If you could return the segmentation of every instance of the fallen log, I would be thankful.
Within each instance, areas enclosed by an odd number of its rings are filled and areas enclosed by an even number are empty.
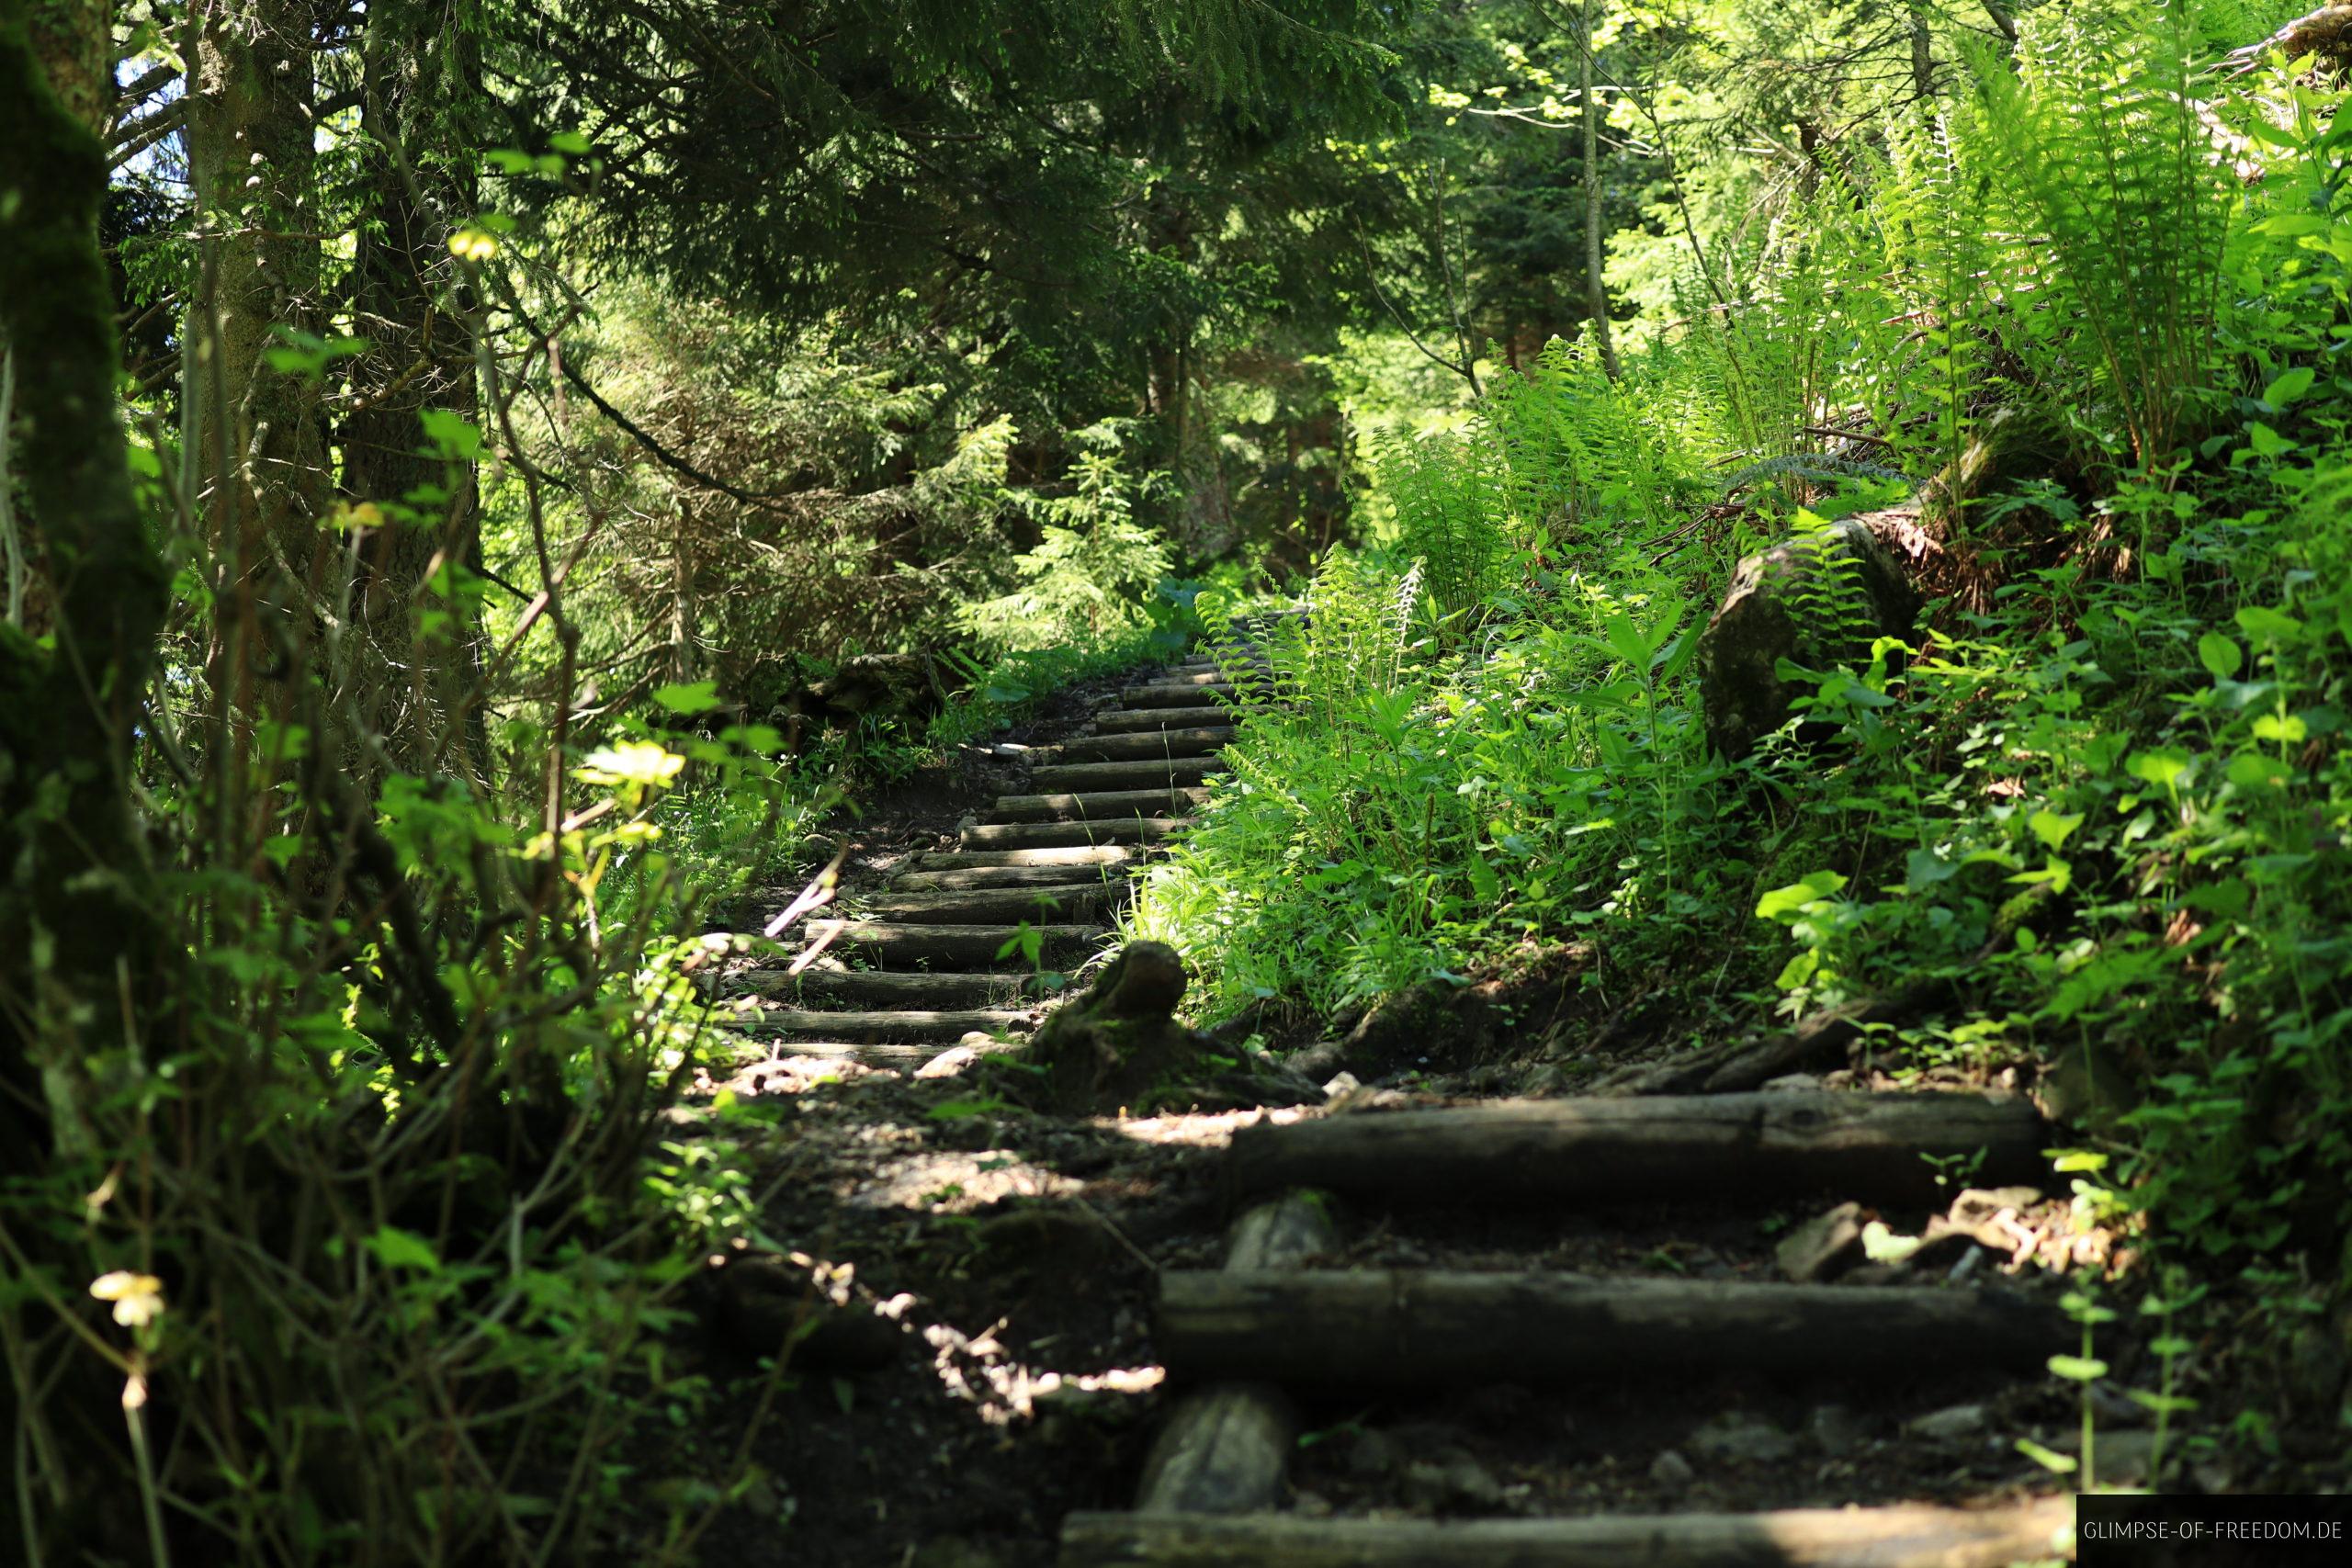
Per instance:
[[[1058,1568],[1108,1568],[1114,1564],[1162,1568],[1993,1568],[2060,1555],[2073,1529],[2072,1500],[2054,1498],[1979,1510],[1919,1506],[1787,1511],[1745,1515],[1685,1514],[1444,1523],[1393,1519],[1316,1519],[1268,1513],[1229,1518],[1075,1512],[1064,1520]]]
[[[1984,1157],[1969,1179],[1975,1185],[2023,1184],[2045,1179],[2050,1134],[2030,1100],[1974,1094],[1763,1093],[1668,1098],[1505,1101],[1472,1108],[1363,1113],[1238,1130],[1227,1156],[1227,1177],[1240,1193],[1299,1184],[1418,1201],[1462,1202],[1568,1197],[1632,1198],[1713,1194],[1736,1201],[1819,1190],[1889,1202],[1936,1198],[1934,1159]]]
[[[1550,1272],[1298,1271],[1165,1271],[1159,1280],[1156,1343],[1171,1376],[1278,1380],[1289,1385],[1409,1388],[1485,1382],[1550,1382],[1692,1371],[1826,1374],[1990,1367],[2031,1371],[2067,1345],[2069,1325],[2055,1310],[2004,1293],[1938,1288],[1863,1288],[1649,1280],[1598,1280]]]

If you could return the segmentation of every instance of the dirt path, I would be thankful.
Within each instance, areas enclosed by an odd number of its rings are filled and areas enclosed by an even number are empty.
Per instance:
[[[1100,953],[1135,873],[1182,827],[1240,712],[1215,667],[1198,659],[1080,698],[1019,751],[1007,790],[956,828],[919,817],[871,825],[819,962],[796,978],[771,968],[735,975],[774,1050],[729,1086],[778,1118],[768,1238],[713,1272],[707,1311],[745,1419],[767,1385],[754,1359],[791,1337],[793,1379],[752,1449],[768,1474],[713,1537],[710,1562],[968,1568],[1110,1564],[1998,1563],[2048,1557],[2062,1483],[2015,1449],[2018,1437],[2064,1449],[2077,1413],[2041,1368],[2075,1337],[2049,1292],[2005,1275],[2045,1232],[2048,1135],[2028,1102],[1975,1093],[1883,1095],[1788,1083],[1757,1094],[1494,1100],[1353,1083],[1311,1109],[1213,1109],[1145,1118],[1057,1118],[1022,1109],[981,1064],[1016,1049],[1060,979]],[[2099,1440],[2125,1469],[2146,1434],[2123,1429]],[[1436,1089],[1510,1086],[1488,1069]]]

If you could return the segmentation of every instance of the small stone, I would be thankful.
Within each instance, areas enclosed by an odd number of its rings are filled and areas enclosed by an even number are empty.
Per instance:
[[[1825,1457],[1835,1459],[1847,1457],[1859,1450],[1868,1438],[1864,1422],[1849,1407],[1833,1404],[1816,1407],[1807,1416],[1806,1433]]]
[[[1760,1417],[1733,1411],[1711,1419],[1690,1436],[1685,1445],[1701,1458],[1736,1464],[1775,1464],[1794,1455],[1798,1443],[1792,1435]]]
[[[943,1052],[917,1068],[913,1076],[919,1079],[936,1079],[953,1077],[960,1075],[980,1060],[980,1052],[968,1045],[958,1045]]]
[[[1362,1088],[1360,1080],[1351,1072],[1341,1071],[1321,1085],[1325,1096],[1335,1101]]]
[[[1905,1427],[1907,1435],[1928,1441],[1942,1442],[1961,1442],[1982,1435],[1989,1428],[1990,1419],[1986,1406],[1981,1404],[1966,1404],[1947,1407],[1916,1418]]]
[[[2012,1186],[1988,1190],[1965,1189],[1952,1201],[1947,1216],[1951,1224],[1959,1228],[1973,1228],[1989,1223],[2005,1211],[2023,1211],[2040,1203],[2044,1196],[2040,1189],[2027,1186]]]
[[[1776,1263],[1784,1276],[1794,1283],[1807,1283],[1826,1280],[1860,1260],[1866,1211],[1859,1203],[1849,1201],[1802,1224],[1782,1240],[1775,1249]]]
[[[1696,1476],[1693,1468],[1679,1452],[1668,1449],[1658,1454],[1649,1470],[1649,1477],[1653,1483],[1664,1490],[1678,1493],[1686,1489],[1695,1482]]]
[[[1334,1510],[1332,1503],[1317,1493],[1302,1491],[1294,1495],[1290,1511],[1303,1517],[1318,1518],[1330,1517]]]
[[[1817,1075],[1799,1073],[1783,1076],[1768,1080],[1760,1086],[1764,1092],[1815,1092],[1822,1089],[1822,1080]]]
[[[1407,1463],[1401,1476],[1401,1492],[1408,1506],[1428,1511],[1492,1510],[1501,1503],[1501,1485],[1479,1461],[1461,1449],[1443,1449],[1427,1458]]]

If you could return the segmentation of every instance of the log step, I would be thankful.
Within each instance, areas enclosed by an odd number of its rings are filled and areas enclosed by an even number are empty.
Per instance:
[[[1826,1189],[1846,1196],[1887,1202],[1936,1200],[1934,1159],[1984,1157],[1969,1179],[1975,1185],[2046,1181],[2051,1135],[2030,1100],[1975,1094],[1757,1093],[1706,1096],[1505,1101],[1472,1108],[1361,1114],[1240,1129],[1233,1138],[1227,1167],[1238,1190],[1256,1191],[1295,1184],[1419,1201],[1479,1203],[1507,1198],[1708,1196],[1742,1202]]]
[[[1113,822],[1155,813],[1186,813],[1207,799],[1204,789],[1165,786],[1159,788],[1102,790],[1079,792],[1002,795],[997,799],[991,814],[1004,824],[1034,823],[1075,818]],[[967,830],[965,841],[973,841]]]
[[[983,865],[959,868],[921,869],[901,874],[893,883],[894,888],[933,890],[1025,887],[1064,887],[1083,882],[1106,886],[1125,879],[1126,868],[1114,863],[1092,868],[1084,863],[1044,864]]]
[[[874,1068],[905,1071],[915,1070],[938,1058],[948,1046],[937,1042],[923,1043],[854,1043],[832,1040],[786,1039],[775,1043],[769,1062],[795,1059],[837,1060]],[[1018,1049],[1017,1045],[992,1042],[981,1048],[984,1054]],[[758,1064],[743,1070],[756,1073]],[[762,1032],[754,1027],[746,1032],[756,1034]]]
[[[1124,688],[1120,694],[1120,701],[1125,708],[1194,706],[1213,698],[1232,702],[1238,695],[1237,688],[1229,683],[1171,683],[1140,684]]]
[[[1031,998],[1023,996],[1031,976],[1019,971],[956,972],[811,969],[796,977],[778,971],[754,971],[730,978],[730,988],[739,993],[863,1009],[945,1010],[1016,1006]]]
[[[1196,786],[1212,773],[1225,771],[1221,759],[1205,757],[1049,764],[1031,768],[1028,780],[1040,791],[1107,791]]]
[[[1109,734],[1157,731],[1182,728],[1220,728],[1229,733],[1237,721],[1236,710],[1219,705],[1104,710],[1095,715],[1092,722],[1099,732]]]
[[[1145,845],[1159,843],[1192,826],[1190,818],[1163,818],[1133,817],[1080,820],[980,824],[964,829],[959,841],[968,851],[1051,848],[1109,845]]]
[[[1740,1515],[1686,1514],[1443,1522],[1392,1518],[1312,1518],[1270,1512],[1221,1517],[1172,1514],[1072,1513],[1064,1521],[1057,1568],[1107,1568],[1114,1564],[1167,1568],[1994,1568],[2072,1555],[2073,1500],[2061,1497],[1976,1509],[1924,1506],[1795,1510]]]
[[[960,889],[937,892],[884,892],[863,898],[864,913],[875,919],[914,924],[1069,923],[1073,918],[1097,915],[1132,897],[1132,884],[1124,880],[1105,884],[1099,876],[1074,882],[1067,878],[1057,886]]]
[[[1016,926],[999,924],[962,925],[822,920],[810,923],[809,935],[816,936],[838,927],[833,950],[852,949],[895,966],[926,964],[969,969],[999,964],[1025,967],[1018,958],[999,959],[999,953],[1017,933]],[[1108,934],[1107,928],[1088,923],[1032,926],[1041,935],[1041,961],[1050,964],[1077,959],[1094,950]]]
[[[1102,735],[1074,739],[1056,748],[1053,753],[1062,760],[1107,761],[1202,757],[1216,752],[1233,739],[1233,728],[1230,725],[1164,729],[1154,733]]]
[[[1029,1012],[1004,1009],[827,1010],[775,1009],[730,1021],[729,1027],[750,1033],[799,1036],[832,1041],[957,1042],[966,1032],[1025,1032],[1033,1026]]]
[[[1140,851],[1126,846],[1107,844],[1081,845],[1069,847],[979,851],[929,852],[921,856],[917,869],[923,871],[990,867],[1118,866],[1138,863],[1144,856]]]
[[[1875,1288],[1662,1280],[1598,1280],[1553,1272],[1168,1270],[1160,1276],[1155,1343],[1171,1375],[1207,1379],[1262,1379],[1297,1385],[1402,1389],[1493,1382],[1549,1382],[1735,1372],[1808,1374],[2005,1369],[2033,1371],[2066,1346],[2072,1327],[2055,1309],[2007,1293],[1930,1287]]]

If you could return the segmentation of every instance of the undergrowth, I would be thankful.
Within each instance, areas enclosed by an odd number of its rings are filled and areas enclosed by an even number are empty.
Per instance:
[[[1391,442],[1376,477],[1398,522],[1388,536],[1324,558],[1300,629],[1269,641],[1281,707],[1252,717],[1195,829],[1151,874],[1132,927],[1175,942],[1200,969],[1205,1016],[1271,999],[1303,1022],[1341,1016],[1413,984],[1509,971],[1521,955],[1590,943],[1585,983],[1614,1004],[1668,988],[1683,1025],[1756,1027],[1933,976],[1953,981],[1957,1003],[1874,1040],[1871,1063],[1904,1082],[1931,1072],[2045,1083],[2090,1063],[2097,1096],[2070,1105],[2076,1215],[2253,1285],[2269,1327],[2291,1330],[2345,1299],[2352,1155],[2345,1033],[2352,1025],[2352,767],[2341,741],[2351,641],[2352,376],[2343,367],[2352,240],[2341,95],[2301,61],[2224,75],[2201,51],[2199,6],[2050,6],[2021,18],[2016,57],[1977,56],[1951,100],[1885,114],[1881,134],[1751,226],[1739,291],[1718,301],[1696,280],[1612,383],[1588,345],[1560,344],[1489,389],[1461,435]],[[1816,671],[1791,728],[1736,762],[1706,752],[1692,640],[1742,555],[1841,515],[1871,510],[1935,596],[1918,631]],[[2239,1435],[2270,1440],[2258,1408]]]

